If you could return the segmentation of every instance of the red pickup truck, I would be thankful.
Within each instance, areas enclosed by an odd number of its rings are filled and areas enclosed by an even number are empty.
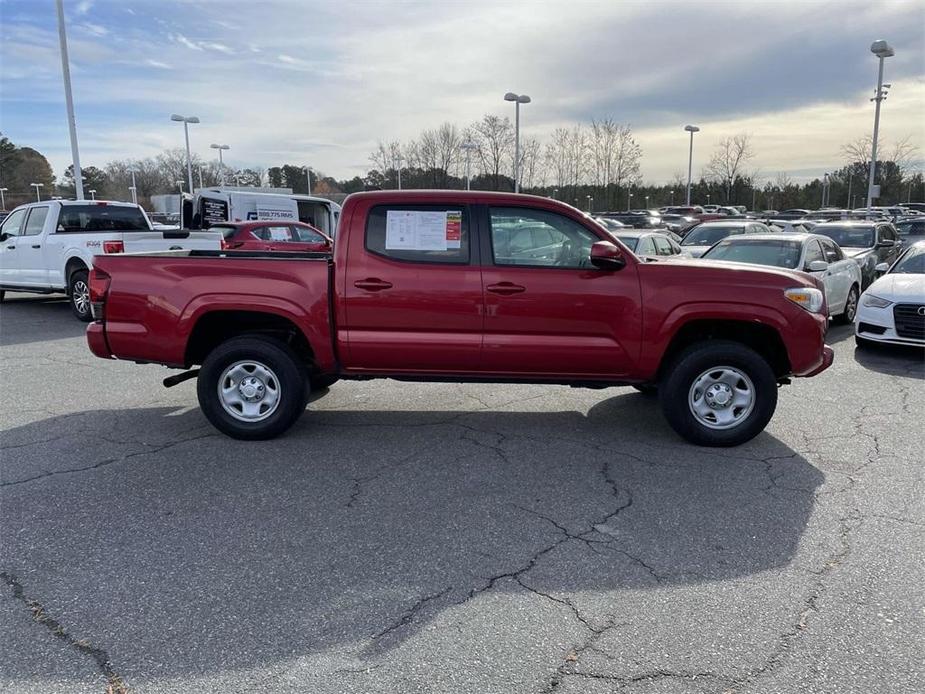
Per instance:
[[[699,445],[736,446],[761,432],[775,411],[778,386],[794,376],[814,376],[832,364],[833,352],[824,342],[827,310],[821,286],[812,276],[772,268],[678,260],[643,262],[588,216],[558,201],[524,195],[451,191],[393,191],[353,194],[345,202],[333,254],[229,251],[188,251],[100,256],[94,265],[89,284],[95,320],[88,328],[88,343],[96,356],[162,364],[189,371],[164,379],[167,386],[198,375],[198,399],[205,415],[221,432],[240,439],[264,439],[284,433],[305,410],[308,392],[339,379],[389,378],[406,380],[554,383],[588,387],[627,385],[657,391],[666,419],[681,436]]]

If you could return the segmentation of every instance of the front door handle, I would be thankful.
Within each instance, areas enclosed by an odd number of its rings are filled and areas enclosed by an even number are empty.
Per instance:
[[[367,278],[365,279],[354,282],[354,286],[359,289],[362,289],[368,291],[379,291],[393,287],[390,282],[384,281],[378,278]]]
[[[10,250],[15,250],[16,248],[16,246],[14,245],[10,245],[6,247],[6,248]]]
[[[40,249],[41,247],[41,245],[39,244],[35,245],[32,245],[31,248],[34,249]]]
[[[493,293],[501,295],[510,295],[524,292],[527,288],[510,282],[500,282],[500,283],[486,286],[486,290]]]

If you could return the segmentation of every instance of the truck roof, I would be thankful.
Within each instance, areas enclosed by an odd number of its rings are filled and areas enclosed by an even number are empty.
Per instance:
[[[420,200],[450,201],[463,201],[471,203],[486,202],[493,204],[511,203],[512,204],[528,202],[532,204],[543,203],[550,206],[558,206],[576,209],[571,205],[562,201],[546,197],[526,194],[489,191],[480,191],[416,189],[412,190],[390,190],[370,191],[351,193],[344,202],[354,199],[389,202],[405,198]]]

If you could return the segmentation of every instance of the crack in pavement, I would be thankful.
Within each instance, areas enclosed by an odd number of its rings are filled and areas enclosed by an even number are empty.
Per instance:
[[[428,603],[438,599],[446,595],[452,590],[453,586],[449,586],[439,592],[423,596],[402,614],[399,618],[372,637],[374,642],[386,635],[391,633],[412,622],[419,611]]]
[[[14,598],[25,605],[30,610],[32,620],[43,626],[53,635],[81,653],[90,657],[105,678],[107,683],[106,694],[129,694],[129,687],[113,667],[109,655],[104,649],[94,646],[84,639],[79,639],[70,634],[59,621],[49,615],[41,603],[26,596],[23,586],[14,574],[2,570],[0,577],[6,585],[10,587]]]

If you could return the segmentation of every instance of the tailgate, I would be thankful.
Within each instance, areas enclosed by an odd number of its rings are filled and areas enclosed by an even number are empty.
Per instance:
[[[171,250],[217,250],[221,248],[222,235],[218,232],[205,232],[201,231],[191,232],[180,230],[136,232],[123,234],[124,249],[126,253],[141,252],[153,252]]]

